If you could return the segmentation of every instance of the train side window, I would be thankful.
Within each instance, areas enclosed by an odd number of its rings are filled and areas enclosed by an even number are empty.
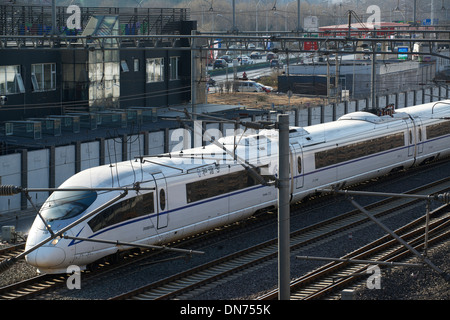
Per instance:
[[[166,205],[166,201],[165,190],[163,189],[161,189],[159,193],[160,199],[160,208],[161,210],[165,210]]]
[[[409,144],[412,144],[412,140],[413,140],[412,136],[412,132],[413,131],[409,130]]]
[[[154,193],[150,193],[127,199],[113,205],[107,208],[92,218],[88,223],[92,230],[94,232],[121,222],[136,218],[154,212],[154,199],[153,201]]]
[[[418,132],[419,141],[422,141],[422,129],[420,126]]]
[[[302,170],[301,158],[300,155],[297,159],[297,165],[298,173],[300,174]]]
[[[154,208],[154,193],[152,192],[145,194],[142,196],[143,214],[147,214],[154,213],[155,209]]]
[[[316,169],[337,164],[354,159],[363,157],[404,146],[405,142],[405,136],[403,132],[386,137],[375,138],[369,140],[348,145],[334,148],[318,152],[315,155],[315,159]],[[412,142],[412,136],[410,138]]]
[[[427,139],[429,139],[445,135],[450,133],[450,121],[446,121],[444,122],[432,125],[426,127],[426,133]]]
[[[240,171],[229,174],[215,177],[186,184],[186,190],[187,202],[189,203],[209,198],[243,189],[253,186],[257,184],[249,174],[247,171]]]

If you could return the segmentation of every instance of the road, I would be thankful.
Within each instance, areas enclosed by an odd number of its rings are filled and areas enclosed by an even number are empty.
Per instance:
[[[256,80],[264,76],[269,76],[277,72],[280,74],[285,70],[281,68],[279,69],[275,69],[268,67],[264,67],[262,68],[254,69],[245,71],[248,79],[251,80]],[[213,93],[217,92],[218,88],[221,84],[225,84],[228,81],[233,81],[234,75],[233,67],[231,63],[229,65],[228,72],[221,75],[217,75],[210,77],[216,81],[216,87],[209,87],[209,93]],[[241,71],[236,73],[238,78],[243,78],[243,71]],[[254,61],[261,62],[261,60],[256,60]]]
[[[271,75],[274,71],[275,73],[277,69],[272,69],[268,67],[257,69],[251,70],[247,70],[245,71],[247,75],[248,79],[255,79],[259,78],[263,76]],[[228,70],[228,74],[213,76],[212,78],[218,83],[222,83],[227,81],[227,78],[229,81],[233,80],[233,70],[232,68]],[[238,78],[242,78],[242,76],[243,72],[238,72],[240,73],[237,73]],[[281,73],[282,72],[282,68],[277,70]]]

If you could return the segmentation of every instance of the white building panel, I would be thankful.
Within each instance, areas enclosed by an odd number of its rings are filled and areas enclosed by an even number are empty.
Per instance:
[[[97,141],[93,141],[95,142],[83,143],[81,145],[81,171],[94,167],[99,166],[100,164],[100,160],[99,147],[100,143]]]
[[[311,110],[311,125],[318,124],[322,123],[321,122],[321,107],[312,107]]]
[[[59,187],[62,183],[70,177],[75,174],[75,146],[73,145],[66,146],[60,147],[55,148],[55,187]]]
[[[46,149],[41,150],[33,151],[28,152],[28,188],[49,188],[49,176],[50,150]],[[49,194],[48,192],[30,192],[29,194],[32,199],[36,205],[40,205],[44,203],[47,198],[48,198]],[[29,203],[27,207],[31,207]]]
[[[114,139],[105,139],[105,163],[107,164],[121,162],[122,160],[122,140],[121,138],[118,138]]]
[[[149,155],[156,155],[164,153],[164,132],[162,131],[158,131],[156,132],[150,132],[149,135],[149,145],[148,147],[149,151]]]

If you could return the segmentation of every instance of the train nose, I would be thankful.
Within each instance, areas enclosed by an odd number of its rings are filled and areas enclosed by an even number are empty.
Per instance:
[[[65,261],[66,257],[65,251],[63,249],[56,247],[43,246],[32,252],[25,257],[27,263],[40,269],[51,269],[60,266]]]

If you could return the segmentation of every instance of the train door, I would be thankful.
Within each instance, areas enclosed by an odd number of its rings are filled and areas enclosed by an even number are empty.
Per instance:
[[[422,121],[420,118],[415,120],[416,134],[416,138],[417,152],[419,155],[423,153],[424,145],[423,138],[424,140],[424,135]]]
[[[155,202],[157,218],[157,229],[161,229],[168,226],[168,200],[167,185],[165,177],[162,173],[153,173],[152,175],[154,179],[155,183],[155,197],[156,201]]]
[[[414,129],[415,131],[414,121],[411,121],[411,123],[408,119],[408,121],[405,121],[407,125],[407,129],[406,136],[408,148],[408,157],[411,157],[415,155],[415,136]]]
[[[294,178],[295,182],[295,188],[298,189],[303,187],[304,185],[304,174],[303,155],[302,148],[299,143],[295,142],[290,146],[292,146],[291,169],[291,176]]]

